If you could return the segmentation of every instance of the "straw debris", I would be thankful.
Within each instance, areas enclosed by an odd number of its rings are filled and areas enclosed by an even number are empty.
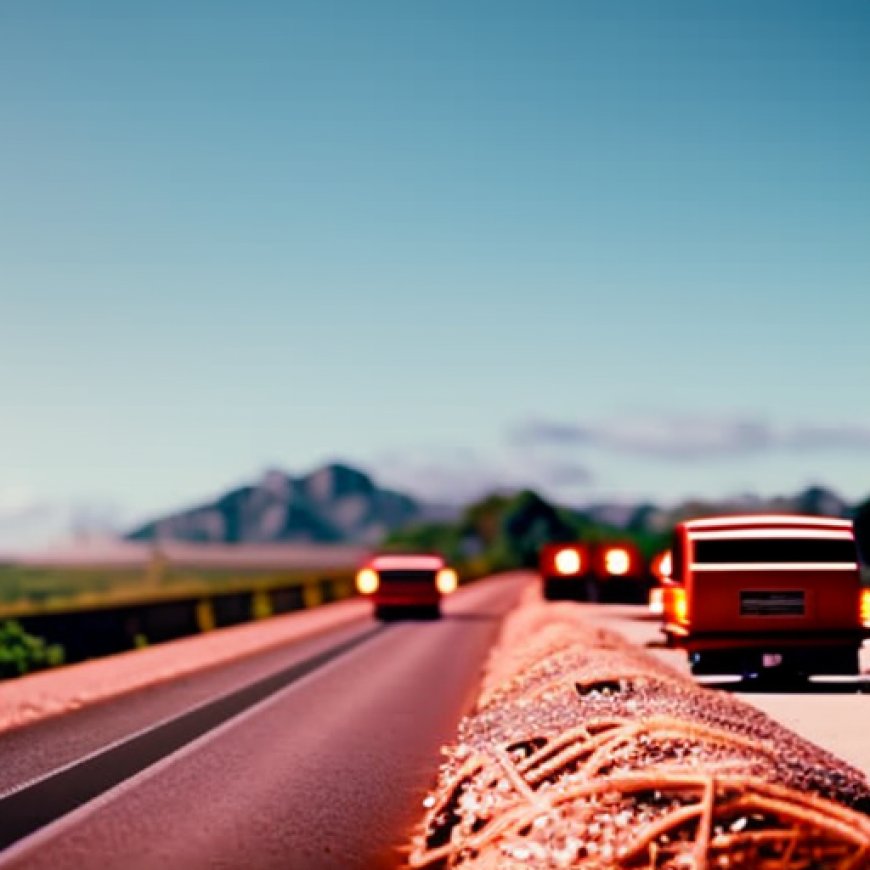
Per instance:
[[[530,603],[509,619],[490,663],[476,709],[460,725],[458,742],[446,749],[437,787],[424,803],[428,809],[409,860],[411,867],[472,869],[588,867],[684,870],[848,868],[870,869],[870,785],[862,774],[732,696],[702,688],[617,635],[583,623],[573,606]]]

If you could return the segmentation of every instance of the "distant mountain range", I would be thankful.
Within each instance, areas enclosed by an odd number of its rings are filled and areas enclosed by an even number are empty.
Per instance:
[[[281,471],[268,471],[257,483],[233,490],[213,501],[154,520],[130,532],[126,537],[131,540],[154,541],[165,540],[212,543],[259,543],[274,542],[375,544],[390,532],[416,520],[430,519],[431,511],[409,495],[378,487],[368,475],[359,470],[343,464],[330,464],[302,477],[293,477]]]
[[[154,520],[130,532],[125,538],[138,541],[171,541],[230,544],[275,543],[299,543],[376,545],[390,533],[414,523],[456,520],[462,509],[429,505],[401,492],[379,487],[368,474],[348,465],[333,463],[298,478],[277,470],[267,472],[258,482],[229,491],[213,501]],[[850,517],[853,508],[833,491],[813,486],[793,496],[765,499],[750,495],[726,500],[688,501],[667,509],[653,504],[593,504],[574,510],[593,522],[637,532],[665,532],[680,520],[716,513],[771,512]]]
[[[636,531],[660,532],[671,528],[680,521],[706,515],[749,513],[769,513],[798,514],[839,517],[851,517],[854,507],[831,490],[814,485],[792,496],[765,498],[749,494],[735,498],[712,500],[689,500],[672,507],[666,508],[650,504],[597,504],[579,508],[577,512],[595,522]]]

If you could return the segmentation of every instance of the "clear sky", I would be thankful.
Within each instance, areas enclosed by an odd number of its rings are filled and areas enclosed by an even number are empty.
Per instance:
[[[276,465],[298,473],[332,457],[360,463],[384,481],[439,498],[462,498],[493,483],[532,483],[567,501],[790,492],[809,483],[827,483],[852,500],[870,495],[870,6],[866,2],[429,0],[384,2],[49,2],[8,0],[0,11],[0,539],[18,539],[74,507],[131,521],[200,499]]]

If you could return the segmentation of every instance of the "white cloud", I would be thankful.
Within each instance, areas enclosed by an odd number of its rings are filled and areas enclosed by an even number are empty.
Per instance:
[[[91,499],[72,502],[60,499],[53,500],[40,496],[21,486],[0,487],[0,546],[5,553],[23,551],[66,540],[76,536],[112,533],[116,530],[121,513],[115,505]]]
[[[369,466],[378,483],[412,493],[428,501],[455,504],[467,503],[498,490],[536,489],[556,494],[575,491],[591,483],[594,475],[581,463],[515,451],[509,455],[492,457],[467,448],[441,449],[431,448],[390,452],[375,459]]]
[[[802,424],[775,426],[765,421],[751,418],[706,417],[700,416],[674,416],[670,417],[640,417],[588,423],[543,419],[531,419],[517,426],[512,434],[512,439],[517,445],[530,448],[592,447],[611,452],[671,460],[705,460],[723,457],[737,457],[766,452],[823,451],[870,451],[870,424]]]

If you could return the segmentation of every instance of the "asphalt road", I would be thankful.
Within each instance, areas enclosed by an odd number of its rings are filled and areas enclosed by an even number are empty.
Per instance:
[[[473,699],[485,657],[497,635],[500,622],[531,578],[516,575],[493,578],[462,590],[448,600],[443,621],[377,624],[361,601],[334,606],[328,621],[313,632],[304,629],[310,613],[299,613],[296,640],[213,668],[0,735],[0,836],[14,830],[15,800],[30,795],[28,812],[45,813],[45,825],[0,853],[0,868],[303,868],[382,868],[402,864],[398,846],[406,841],[439,762],[439,747],[454,738],[456,723]],[[870,697],[843,690],[835,694],[741,693],[743,697],[789,727],[864,770],[870,772],[870,743],[865,739]],[[682,652],[660,648],[659,628],[642,607],[581,605],[592,619],[613,628],[680,669],[688,670]]]
[[[809,684],[802,691],[789,686],[780,691],[759,691],[739,684],[717,690],[731,691],[803,737],[824,748],[870,775],[870,738],[867,731],[870,726],[870,694],[867,690],[870,683],[870,645],[865,641],[861,657],[864,692],[858,691],[859,686],[843,684]],[[659,621],[649,618],[646,607],[630,606],[599,607],[592,605],[577,605],[585,608],[589,618],[620,633],[633,642],[643,646],[674,667],[688,674],[689,670],[686,655],[682,651],[663,648]]]
[[[131,735],[146,730],[207,703],[323,653],[339,644],[369,634],[375,627],[368,608],[356,606],[356,601],[329,606],[333,609],[328,628],[299,636],[295,634],[291,641],[253,655],[243,656],[225,664],[155,685],[0,734],[0,796]],[[296,615],[300,630],[305,630],[310,610]]]
[[[485,657],[496,637],[501,618],[514,603],[527,578],[517,575],[492,578],[461,590],[447,601],[445,618],[436,622],[395,623],[379,629],[371,619],[349,623],[283,650],[239,664],[232,679],[222,669],[207,677],[215,682],[208,690],[198,678],[190,678],[187,686],[167,686],[123,698],[91,710],[45,722],[31,733],[39,738],[7,777],[7,789],[34,776],[50,775],[56,764],[74,764],[84,751],[95,751],[137,721],[146,733],[168,720],[180,719],[196,695],[203,706],[216,692],[231,693],[278,669],[288,674],[287,684],[115,786],[0,853],[1,868],[278,868],[393,868],[402,862],[396,845],[406,842],[410,826],[420,817],[420,803],[439,763],[439,747],[453,738],[458,719],[473,700]],[[15,740],[25,748],[29,730],[5,736],[0,749],[5,757]],[[330,658],[329,651],[342,641],[349,648]],[[89,736],[82,737],[82,722],[91,717]],[[165,719],[154,721],[158,707]]]

